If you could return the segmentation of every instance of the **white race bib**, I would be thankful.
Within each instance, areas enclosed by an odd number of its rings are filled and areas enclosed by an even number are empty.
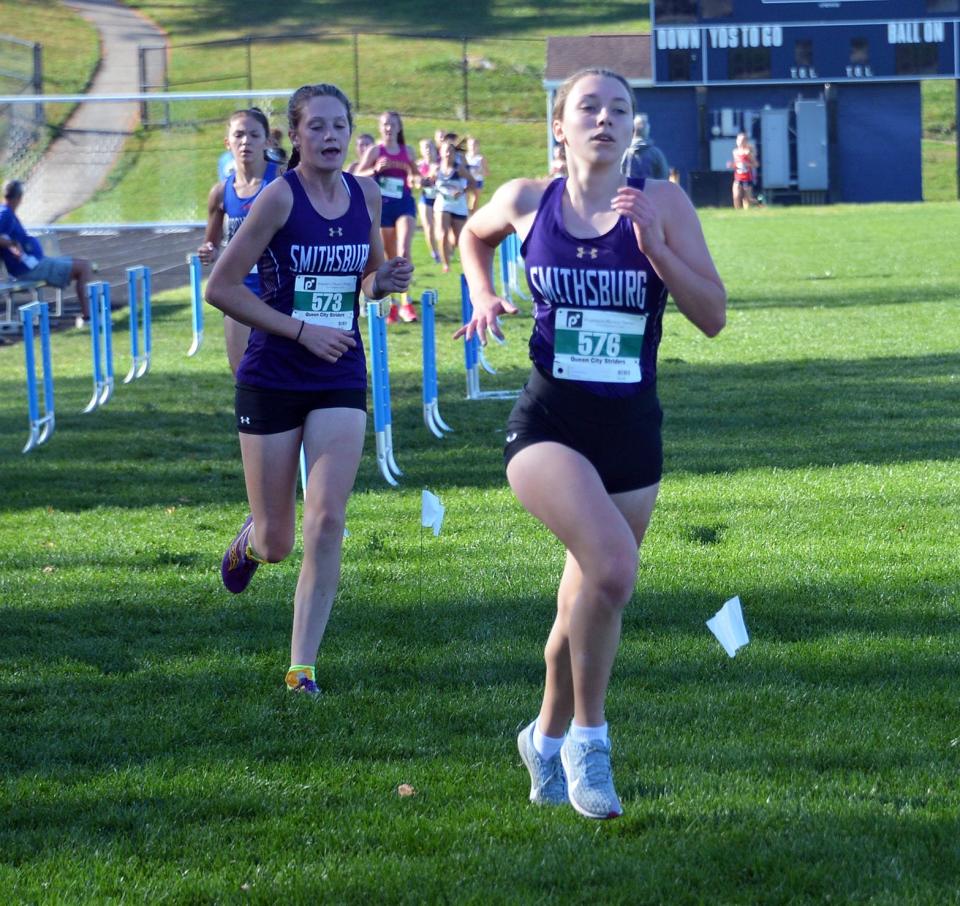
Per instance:
[[[403,197],[404,180],[400,177],[394,177],[381,175],[378,179],[382,196],[386,198],[395,199],[399,199]]]
[[[553,376],[560,379],[610,383],[637,383],[641,381],[640,357],[647,316],[589,309],[559,309],[556,314],[555,327]]]
[[[356,278],[351,275],[297,275],[295,280],[293,317],[314,325],[339,329],[348,331],[352,329],[356,289]]]

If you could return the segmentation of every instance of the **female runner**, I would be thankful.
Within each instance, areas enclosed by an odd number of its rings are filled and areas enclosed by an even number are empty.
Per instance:
[[[411,189],[411,177],[417,176],[414,152],[405,142],[402,120],[396,111],[386,111],[379,119],[380,142],[369,149],[359,163],[356,173],[375,176],[382,195],[382,212],[381,233],[385,253],[391,257],[400,256],[411,262],[411,250],[417,212]],[[399,319],[408,322],[417,321],[417,314],[405,291],[399,309],[392,302],[387,319],[387,323],[395,323]]]
[[[208,218],[204,241],[197,252],[203,264],[211,265],[216,261],[222,244],[231,240],[265,186],[274,180],[279,173],[278,164],[267,161],[265,153],[271,145],[270,128],[266,115],[256,107],[234,112],[228,121],[225,143],[234,160],[234,169],[222,180],[213,185],[208,195]],[[251,333],[249,327],[225,314],[224,328],[228,361],[234,377]],[[255,263],[243,283],[257,296],[260,292],[260,281]]]
[[[434,226],[434,206],[437,195],[437,191],[433,180],[433,168],[439,158],[437,148],[432,139],[424,139],[419,142],[420,156],[416,163],[418,174],[418,184],[420,191],[420,197],[418,203],[418,211],[420,223],[432,259],[436,262],[440,263],[440,256],[437,250]]]
[[[461,233],[468,216],[467,191],[474,183],[466,166],[459,158],[453,140],[445,139],[440,148],[440,159],[432,169],[433,179],[437,192],[434,208],[435,243],[439,251],[443,272],[448,273],[453,251],[458,247]]]
[[[352,129],[350,101],[335,85],[307,85],[295,91],[288,104],[289,133],[294,149],[287,172],[267,188],[213,269],[206,290],[206,300],[253,329],[237,374],[236,410],[250,515],[222,558],[222,578],[229,592],[243,592],[261,563],[282,561],[294,544],[299,455],[302,442],[308,473],[303,512],[303,560],[295,593],[290,666],[285,679],[289,689],[316,695],[315,662],[338,584],[346,503],[355,479],[363,443],[366,417],[366,363],[357,321],[359,292],[373,298],[407,290],[413,268],[405,258],[384,259],[379,227],[380,193],[374,181],[342,172]],[[243,285],[247,273],[259,259],[262,292],[259,298]]]
[[[739,209],[747,209],[756,203],[753,190],[759,163],[748,135],[744,132],[740,132],[736,139],[736,145],[732,152],[732,161],[727,165],[732,167],[734,171],[734,177],[732,187],[733,207]]]
[[[620,635],[622,613],[635,587],[638,550],[654,506],[662,470],[661,412],[656,393],[656,355],[668,288],[681,312],[710,337],[725,325],[725,290],[707,249],[696,213],[681,189],[665,180],[628,185],[619,164],[632,136],[633,94],[623,77],[604,69],[588,69],[573,75],[558,90],[551,120],[554,137],[564,148],[568,176],[551,180],[508,181],[468,222],[461,240],[462,258],[473,301],[474,318],[456,333],[485,341],[487,330],[500,336],[496,316],[517,310],[494,293],[491,274],[495,246],[512,231],[519,234],[536,311],[530,347],[533,371],[508,421],[505,451],[508,481],[523,506],[549,528],[566,547],[566,560],[557,596],[557,613],[545,648],[546,680],[539,716],[519,734],[518,747],[531,778],[531,802],[571,804],[580,814],[595,818],[617,817],[622,811],[613,782],[604,702]]]

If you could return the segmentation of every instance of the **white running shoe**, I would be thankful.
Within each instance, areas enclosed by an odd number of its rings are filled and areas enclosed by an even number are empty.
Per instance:
[[[537,751],[533,743],[533,735],[536,719],[519,733],[517,741],[520,756],[531,777],[531,790],[529,796],[531,802],[541,805],[559,805],[568,803],[566,780],[559,753],[549,760],[544,759]]]
[[[575,810],[586,817],[597,819],[617,818],[622,814],[622,807],[614,788],[610,757],[610,743],[595,740],[584,743],[575,742],[568,733],[561,748],[560,756],[567,779],[569,801]]]

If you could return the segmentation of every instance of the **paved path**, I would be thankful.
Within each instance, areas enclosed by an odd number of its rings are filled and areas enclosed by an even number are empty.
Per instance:
[[[27,183],[24,201],[18,213],[28,229],[37,229],[49,224],[88,201],[111,171],[127,138],[138,123],[139,107],[138,103],[82,103],[68,121],[62,136],[52,144]],[[74,233],[47,234],[44,241],[49,253],[89,258],[99,265],[98,279],[110,283],[115,306],[127,302],[126,267],[141,264],[151,267],[154,292],[189,284],[189,273],[184,261],[187,253],[195,251],[202,240],[203,230],[143,230],[110,232],[97,230],[86,235]],[[64,0],[100,31],[101,61],[88,93],[92,95],[128,94],[140,91],[138,50],[140,45],[165,45],[165,35],[139,14],[113,0]],[[79,308],[72,285],[64,291],[66,325]]]
[[[80,104],[66,124],[63,134],[50,147],[28,181],[24,201],[19,213],[21,219],[29,228],[49,224],[88,201],[103,182],[113,166],[125,141],[138,123],[138,107],[136,103],[100,103]],[[145,18],[114,0],[65,0],[66,5],[76,10],[99,30],[101,42],[101,62],[88,93],[93,95],[139,92],[138,45],[162,45],[166,43],[165,35]]]

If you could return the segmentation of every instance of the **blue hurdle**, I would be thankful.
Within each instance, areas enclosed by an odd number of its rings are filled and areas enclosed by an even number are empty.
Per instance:
[[[485,359],[479,339],[475,334],[468,342],[465,338],[464,346],[467,392],[467,399],[473,400],[482,399],[513,399],[520,395],[520,390],[481,391],[479,371],[481,366],[489,373],[495,375],[496,371]],[[472,304],[468,285],[465,277],[461,275],[461,307],[463,324],[469,323],[472,317]],[[496,341],[503,343],[489,331],[486,333]]]
[[[427,290],[422,294],[421,303],[423,382],[423,415],[426,426],[438,439],[444,437],[444,433],[454,430],[441,418],[438,407],[438,382],[436,362],[435,329],[435,308],[437,301],[437,294],[435,290]]]
[[[131,367],[123,382],[127,384],[145,375],[150,369],[152,349],[151,271],[149,267],[141,265],[126,269],[127,277],[130,316],[131,356]],[[139,340],[141,319],[140,314],[142,308],[143,348],[141,353]]]
[[[519,238],[515,233],[511,233],[498,245],[497,252],[500,266],[501,296],[508,301],[515,304],[517,299],[530,301],[530,297],[522,290],[518,274],[523,261],[520,250],[521,244]]]
[[[201,288],[202,265],[198,254],[187,255],[187,263],[190,269],[192,304],[192,315],[193,337],[192,344],[187,353],[188,357],[194,356],[199,350],[202,344],[204,331],[203,322],[203,300]]]
[[[94,392],[90,401],[82,413],[89,413],[106,404],[112,396],[114,387],[114,378],[112,340],[112,321],[109,283],[100,281],[88,285]]]
[[[22,452],[26,453],[48,440],[55,430],[54,393],[51,363],[49,313],[48,302],[36,301],[20,307],[20,318],[23,325],[23,332],[30,431],[28,440]],[[39,412],[33,330],[35,321],[39,322],[43,384],[44,413],[41,418]]]
[[[396,477],[403,474],[395,462],[392,446],[392,424],[385,316],[381,313],[381,304],[377,302],[367,302],[367,309],[370,343],[370,361],[377,463],[382,475],[390,486],[397,486]]]

